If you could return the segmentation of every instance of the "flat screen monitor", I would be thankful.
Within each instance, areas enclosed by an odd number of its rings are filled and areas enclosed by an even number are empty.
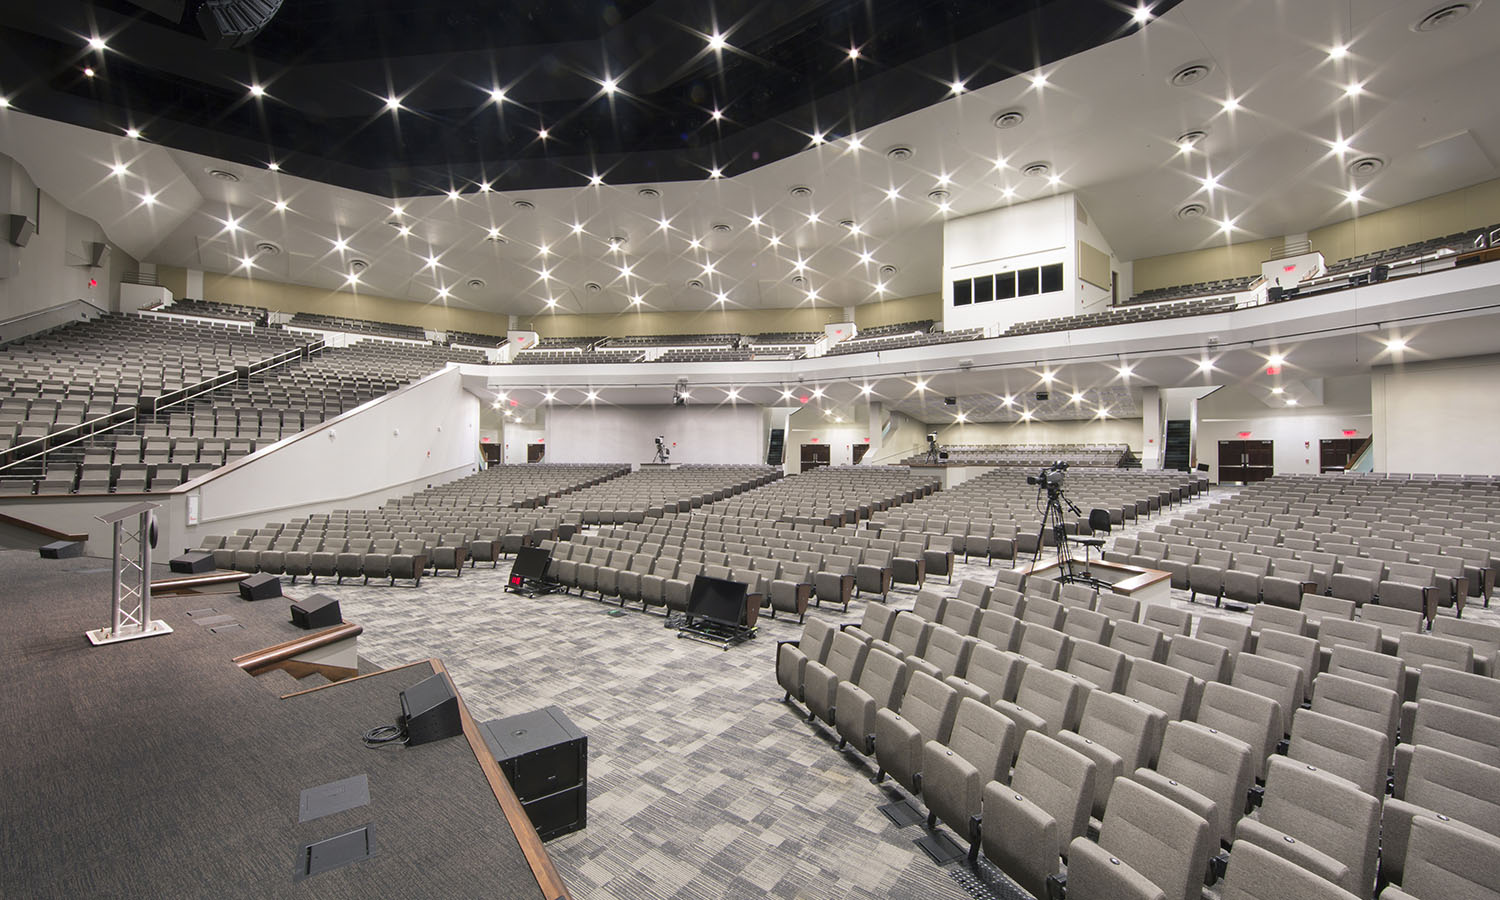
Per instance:
[[[733,627],[743,626],[746,609],[747,584],[699,575],[695,579],[688,602],[687,613],[690,617],[704,619],[713,623]]]
[[[539,579],[544,577],[550,561],[550,551],[537,547],[523,547],[518,550],[512,569],[511,576],[513,582],[516,578]]]

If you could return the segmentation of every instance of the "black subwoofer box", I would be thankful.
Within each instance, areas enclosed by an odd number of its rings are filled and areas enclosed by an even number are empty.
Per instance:
[[[248,601],[258,601],[282,596],[280,580],[278,576],[262,573],[249,575],[239,583],[239,590],[241,598]]]
[[[81,556],[83,551],[83,543],[75,541],[57,541],[39,547],[40,558],[53,559],[73,558]]]
[[[214,558],[212,551],[192,551],[170,560],[169,567],[171,572],[181,574],[205,574],[215,570]]]
[[[483,736],[541,838],[547,840],[586,828],[587,738],[568,718],[561,708],[554,706],[536,711],[490,721],[479,727]]]

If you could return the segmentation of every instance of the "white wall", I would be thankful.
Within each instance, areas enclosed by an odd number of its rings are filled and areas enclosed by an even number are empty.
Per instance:
[[[944,222],[943,271],[944,328],[948,330],[993,326],[1003,328],[1018,322],[1074,314],[1078,308],[1075,238],[1075,199],[1071,193],[952,219]],[[957,307],[953,306],[953,280],[1059,262],[1064,266],[1064,291]]]
[[[1500,474],[1500,380],[1500,356],[1483,356],[1376,368],[1372,372],[1373,453],[1375,471],[1477,474]]]
[[[184,486],[183,495],[198,494],[200,525],[191,527],[183,523],[181,537],[194,546],[202,535],[233,533],[234,529],[340,507],[373,507],[387,499],[477,472],[479,400],[462,388],[462,377],[456,368],[438,372],[406,388],[377,399],[309,431]]]
[[[8,240],[8,234],[0,235],[0,319],[8,319],[81,298],[108,309],[118,309],[119,284],[122,274],[135,268],[135,261],[112,245],[108,262],[99,268],[89,268],[84,253],[84,243],[107,241],[102,227],[92,220],[66,209],[48,193],[38,192],[36,184],[19,164],[0,154],[0,215],[26,214],[38,227],[25,248],[14,247]],[[88,283],[92,277],[97,283],[91,288]]]
[[[651,462],[655,453],[654,438],[663,436],[670,449],[671,464],[751,464],[763,462],[767,439],[761,407],[749,403],[736,406],[695,406],[690,403],[686,406],[576,407],[554,407],[548,411],[545,424],[548,463],[582,463]]]
[[[1240,432],[1249,432],[1249,440],[1273,440],[1275,474],[1316,474],[1320,467],[1319,444],[1320,439],[1343,438],[1346,429],[1355,431],[1360,438],[1370,435],[1372,426],[1370,377],[1361,375],[1325,379],[1323,385],[1323,406],[1276,408],[1268,406],[1247,389],[1238,385],[1229,385],[1197,401],[1197,430],[1198,462],[1209,464],[1209,478],[1217,480],[1218,444],[1219,440],[1238,440]]]

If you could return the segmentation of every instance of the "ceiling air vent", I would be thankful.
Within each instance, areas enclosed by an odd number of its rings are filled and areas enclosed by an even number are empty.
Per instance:
[[[625,245],[628,241],[628,237],[621,235],[610,236],[607,243],[611,250],[617,250]]]
[[[216,180],[231,183],[237,183],[241,181],[240,177],[236,174],[230,171],[219,168],[210,168],[206,170],[208,175]]]
[[[1021,170],[1023,175],[1029,177],[1044,177],[1050,175],[1052,168],[1049,162],[1042,161],[1038,161],[1026,165]]]
[[[896,161],[905,161],[911,159],[914,154],[913,150],[909,147],[904,145],[897,145],[887,150],[885,155],[890,159]]]
[[[894,276],[900,271],[894,265],[884,265],[879,268],[879,274],[886,279]]]
[[[584,287],[588,293],[596,294],[602,292],[602,287],[599,283],[590,281],[586,283]]]
[[[661,195],[659,190],[653,187],[643,187],[638,189],[638,196],[648,199],[655,199],[660,197]]]
[[[800,275],[794,275],[792,279],[792,283],[799,285],[805,284],[806,280],[804,276]]]
[[[1180,208],[1176,214],[1177,218],[1184,220],[1195,219],[1206,215],[1206,208],[1203,204],[1195,203],[1190,203]]]
[[[732,229],[728,224],[722,223],[716,223],[711,226],[711,231],[718,233],[729,233]]]
[[[703,289],[703,282],[698,279],[692,279],[687,282],[688,287],[696,289]]]
[[[349,270],[354,273],[361,273],[368,269],[369,265],[368,262],[362,259],[353,259],[349,265]]]
[[[492,243],[503,245],[508,243],[508,239],[497,229],[491,228],[487,235],[486,240]]]
[[[799,185],[789,188],[788,192],[792,197],[800,199],[810,197],[813,193],[812,188],[804,185]]]
[[[1209,76],[1213,70],[1212,63],[1205,61],[1194,61],[1181,66],[1172,73],[1168,79],[1170,84],[1179,87],[1186,87],[1199,83]]]
[[[1412,26],[1413,30],[1419,32],[1428,32],[1449,26],[1466,16],[1478,3],[1460,2],[1458,3],[1445,3],[1427,13]]]
[[[935,202],[942,202],[948,200],[950,196],[950,192],[944,189],[936,189],[929,192],[927,196],[931,200]]]
[[[533,203],[527,200],[521,199],[517,199],[512,202],[513,207],[520,210],[531,210],[535,208]]]
[[[853,231],[855,227],[855,222],[851,219],[841,219],[838,224],[842,227],[847,230]]]
[[[1024,122],[1025,118],[1024,113],[1019,110],[1007,110],[996,115],[993,120],[994,127],[1001,129],[1010,129],[1018,126]]]
[[[1357,179],[1363,179],[1371,177],[1383,169],[1385,164],[1383,160],[1377,157],[1364,157],[1355,160],[1349,164],[1347,169],[1350,175]]]
[[[280,247],[273,243],[264,241],[256,244],[254,248],[257,256],[275,256],[280,255],[282,251]]]
[[[1176,139],[1176,143],[1180,149],[1190,148],[1195,146],[1207,136],[1206,131],[1199,129],[1194,129],[1185,132]]]
[[[475,278],[467,281],[467,286],[472,289],[481,289],[486,285],[483,279]]]

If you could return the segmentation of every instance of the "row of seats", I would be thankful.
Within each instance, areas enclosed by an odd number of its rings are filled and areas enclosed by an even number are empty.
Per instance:
[[[1490,789],[1481,802],[1448,801],[1452,777],[1485,786],[1499,785],[1500,681],[1463,682],[1457,701],[1485,706],[1487,713],[1450,705],[1438,692],[1420,699],[1391,804],[1383,809],[1398,692],[1359,667],[1360,650],[1338,649],[1329,672],[1317,674],[1305,708],[1299,677],[1290,692],[1265,689],[1281,683],[1265,673],[1302,674],[1280,657],[1306,639],[1264,626],[1256,643],[1267,643],[1266,656],[1241,654],[1233,683],[1194,676],[1200,664],[1192,644],[1205,636],[1176,635],[1173,666],[1103,648],[1088,638],[1058,640],[1047,624],[1017,620],[993,606],[918,595],[924,617],[868,603],[862,623],[838,632],[816,619],[808,622],[801,642],[778,647],[777,681],[856,749],[928,804],[930,821],[942,820],[1035,895],[1042,897],[1067,857],[1069,894],[1093,883],[1091,848],[1080,844],[1091,815],[1101,820],[1099,844],[1107,847],[1114,813],[1195,822],[1166,868],[1159,853],[1140,856],[1147,881],[1170,896],[1199,897],[1211,853],[1233,840],[1230,874],[1242,846],[1257,846],[1359,896],[1371,896],[1382,812],[1393,846],[1435,812],[1494,829],[1497,807]],[[1100,594],[1094,608],[1070,591],[1081,628],[1099,608],[1128,612],[1123,598]],[[1385,878],[1397,881],[1423,870],[1420,865],[1402,873],[1405,847],[1390,846],[1383,861]],[[1029,585],[1027,596],[997,585],[1002,601],[1024,596],[1045,613],[1051,587]],[[1486,742],[1475,761],[1462,751],[1477,735]],[[1264,801],[1256,818],[1240,816],[1247,799]],[[1109,622],[1118,634],[1139,623],[1124,615]],[[970,636],[962,627],[977,617],[981,636]],[[1189,700],[1194,679],[1201,685],[1194,703]],[[1258,774],[1266,786],[1249,790]]]
[[[426,332],[423,327],[394,323],[379,322],[354,318],[302,312],[298,312],[287,322],[289,326],[361,335],[390,337],[408,340],[426,341]]]
[[[987,444],[983,445],[943,445],[939,450],[947,455],[943,461],[950,465],[1045,466],[1059,461],[1081,467],[1113,467],[1122,465],[1130,452],[1127,444],[1104,445],[1054,444]],[[910,456],[902,461],[906,464],[924,463],[929,458],[925,452]]]
[[[1128,324],[1218,313],[1234,309],[1238,303],[1234,296],[1160,302],[1109,308],[1097,312],[1021,322],[1011,326],[1005,332],[1005,336],[1014,336],[1035,334],[1080,328]]]
[[[529,508],[546,505],[550,500],[629,474],[632,467],[622,464],[532,464],[494,464],[480,472],[388,503],[386,507],[475,507],[484,509]]]
[[[198,318],[217,319],[264,324],[269,316],[269,309],[198,299],[185,298],[154,308],[155,311]]]
[[[903,333],[873,335],[868,331],[862,331],[854,337],[833,345],[828,350],[826,355],[834,356],[865,352],[874,352],[975,340],[985,336],[982,327],[951,331],[914,331]]]
[[[1216,296],[1241,292],[1249,289],[1258,276],[1245,276],[1236,278],[1228,278],[1211,281],[1149,289],[1138,293],[1118,305],[1125,306],[1210,295]]]
[[[804,525],[852,526],[896,505],[912,503],[941,490],[941,481],[930,474],[902,466],[827,466],[790,478],[774,481],[727,501],[715,510],[718,514]]]
[[[646,467],[629,474],[588,487],[559,498],[553,504],[557,509],[574,511],[586,525],[640,522],[674,512],[684,512],[769,483],[783,477],[780,468],[765,466],[679,465],[670,467]]]

